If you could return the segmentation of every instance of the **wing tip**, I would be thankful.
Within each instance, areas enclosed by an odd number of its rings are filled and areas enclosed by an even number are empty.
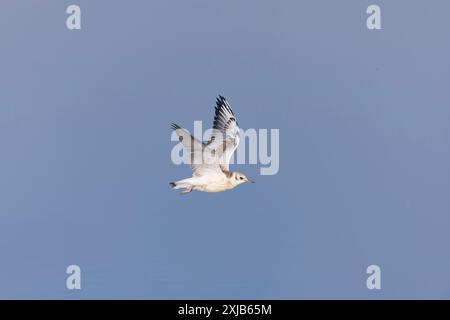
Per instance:
[[[171,123],[171,129],[174,130],[180,129],[182,128],[178,125],[174,123]]]
[[[227,101],[225,97],[220,94],[219,94],[217,98],[216,99],[216,109],[219,108],[221,108]]]
[[[233,121],[238,125],[235,115],[230,105],[226,99],[225,97],[220,94],[219,94],[217,98],[216,97],[215,115],[213,123],[213,128],[216,129],[220,129],[221,127],[225,127],[229,125],[227,122],[231,119]]]

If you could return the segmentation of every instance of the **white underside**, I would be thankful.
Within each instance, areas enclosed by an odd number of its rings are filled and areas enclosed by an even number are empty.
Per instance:
[[[194,177],[185,179],[175,182],[176,184],[175,189],[185,188],[188,189],[192,187],[194,190],[206,192],[219,192],[227,190],[234,188],[234,185],[230,181],[225,175],[221,176],[219,175],[214,177],[208,176]]]

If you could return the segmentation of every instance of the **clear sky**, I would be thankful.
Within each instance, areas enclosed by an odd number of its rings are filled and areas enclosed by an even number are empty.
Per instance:
[[[179,298],[290,298],[450,298],[450,55],[448,1],[371,1],[167,0],[137,1],[0,1],[0,298]],[[190,168],[171,163],[170,122],[176,122],[192,130],[194,120],[212,121],[214,101],[218,93],[227,96],[242,128],[280,128],[280,170],[276,176],[259,176],[259,165],[232,165],[257,181],[220,194],[192,193],[185,197],[169,189],[168,182],[190,176]],[[76,2],[82,9],[82,30],[69,31],[66,27],[66,6]],[[66,290],[66,266],[77,263],[82,269],[82,290]],[[381,6],[382,31],[366,29],[366,7],[372,3]],[[366,289],[366,268],[375,263],[382,269],[382,290]]]

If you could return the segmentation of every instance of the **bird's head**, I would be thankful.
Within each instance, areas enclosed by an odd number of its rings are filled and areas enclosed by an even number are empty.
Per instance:
[[[238,185],[247,182],[253,183],[255,182],[246,177],[243,173],[237,172],[233,172],[231,177],[233,182],[233,184]]]

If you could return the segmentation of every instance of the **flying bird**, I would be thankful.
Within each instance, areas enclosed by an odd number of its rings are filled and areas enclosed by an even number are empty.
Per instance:
[[[229,163],[232,156],[238,145],[240,140],[238,123],[234,114],[230,106],[225,97],[219,95],[216,101],[215,114],[211,136],[208,142],[202,142],[193,137],[186,129],[182,128],[176,124],[172,124],[172,128],[176,133],[185,148],[190,153],[191,167],[193,172],[192,177],[174,182],[170,182],[170,186],[174,189],[186,189],[180,194],[187,194],[194,190],[206,192],[219,192],[229,190],[243,183],[250,182],[254,182],[239,172],[231,172],[229,169]]]

